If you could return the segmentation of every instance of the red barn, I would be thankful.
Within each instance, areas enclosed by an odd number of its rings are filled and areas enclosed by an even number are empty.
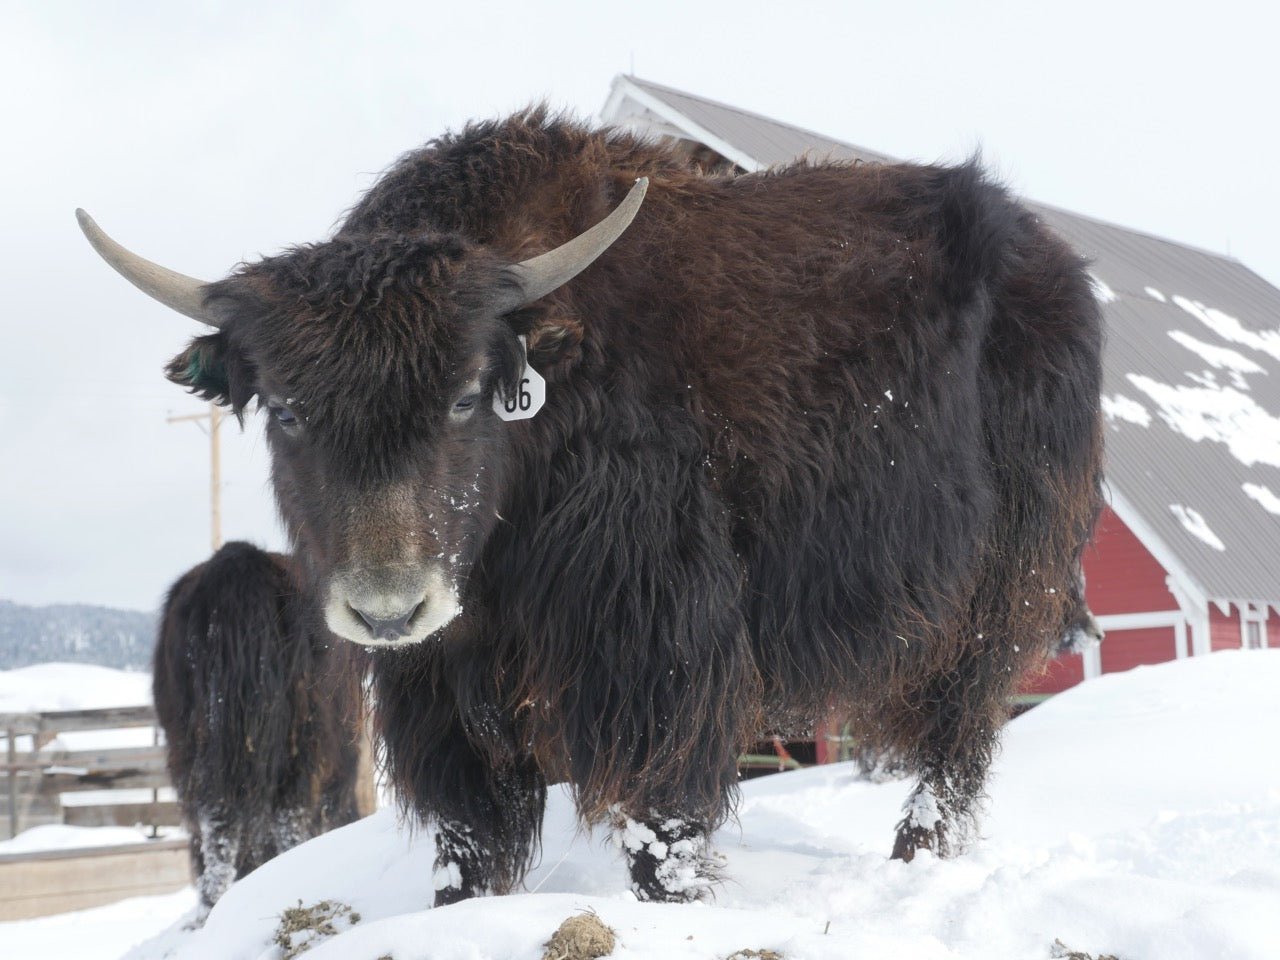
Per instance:
[[[1280,646],[1280,292],[1236,260],[1041,204],[1028,205],[1091,261],[1096,290],[1107,318],[1103,407],[1107,422],[1108,504],[1085,560],[1087,600],[1108,635],[1102,646],[1057,660],[1029,691],[1051,694],[1097,674],[1230,648]],[[753,171],[805,157],[883,163],[893,158],[765,117],[628,76],[617,77],[601,115],[606,122],[673,141],[706,168]]]

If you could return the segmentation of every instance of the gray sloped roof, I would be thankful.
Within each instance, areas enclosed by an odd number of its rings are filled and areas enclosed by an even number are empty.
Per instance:
[[[1041,218],[1090,260],[1107,321],[1104,369],[1108,485],[1157,556],[1192,582],[1185,585],[1208,599],[1280,602],[1280,291],[1233,259],[1044,205],[1030,203]],[[758,169],[804,157],[893,162],[888,156],[739,109],[631,77],[619,77],[605,109],[604,120],[685,132],[691,138],[700,138],[748,169]]]

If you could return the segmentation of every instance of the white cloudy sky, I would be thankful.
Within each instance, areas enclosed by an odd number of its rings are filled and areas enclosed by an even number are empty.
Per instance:
[[[0,263],[0,597],[33,604],[73,600],[152,609],[173,577],[208,554],[208,443],[195,425],[166,425],[166,415],[200,411],[200,405],[161,378],[161,368],[195,326],[145,299],[100,263],[76,230],[72,210],[84,205],[122,242],[185,273],[213,279],[243,258],[323,236],[378,172],[403,151],[469,118],[495,116],[541,97],[590,117],[602,106],[612,77],[624,72],[734,104],[898,156],[923,159],[959,158],[980,145],[988,162],[1021,192],[1047,202],[1232,255],[1280,284],[1277,94],[1277,16],[1259,3],[1098,2],[1046,5],[1020,3],[738,3],[473,2],[18,2],[0,0]],[[258,422],[224,433],[226,535],[282,543],[266,483],[266,452]]]

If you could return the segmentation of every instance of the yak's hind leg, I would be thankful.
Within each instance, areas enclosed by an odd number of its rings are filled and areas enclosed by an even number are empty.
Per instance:
[[[233,818],[220,808],[199,808],[192,828],[191,847],[193,865],[196,876],[195,884],[198,896],[197,925],[202,925],[212,908],[237,878],[237,865],[240,857],[241,843]]]
[[[974,835],[990,765],[997,743],[999,730],[1007,718],[1008,699],[1021,672],[1010,663],[1020,651],[1013,644],[1004,649],[981,634],[952,668],[931,678],[923,688],[908,695],[918,739],[906,759],[920,779],[904,805],[904,818],[898,823],[892,858],[911,861],[918,850],[926,849],[945,857],[959,854]]]
[[[676,815],[666,816],[652,809],[638,818],[616,809],[613,826],[627,861],[632,890],[640,901],[669,902],[688,902],[705,897],[719,877],[719,860],[710,853],[708,826],[696,820]]]

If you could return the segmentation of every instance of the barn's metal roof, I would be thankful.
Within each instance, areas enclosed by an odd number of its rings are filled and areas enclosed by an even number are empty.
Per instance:
[[[1280,602],[1280,291],[1234,259],[1040,204],[1028,205],[1089,259],[1108,325],[1104,362],[1104,410],[1107,415],[1107,474],[1115,508],[1194,599]],[[602,115],[607,122],[700,141],[749,171],[805,157],[893,162],[891,157],[755,114],[631,77],[618,77]]]

